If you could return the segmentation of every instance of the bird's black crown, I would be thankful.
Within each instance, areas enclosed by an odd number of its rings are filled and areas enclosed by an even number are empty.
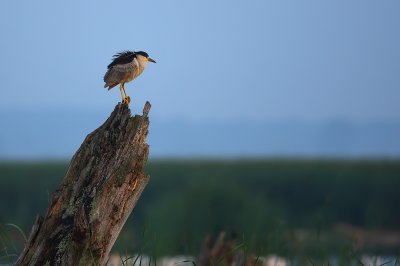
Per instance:
[[[143,51],[136,51],[135,54],[141,55],[147,58],[150,56],[145,52]]]

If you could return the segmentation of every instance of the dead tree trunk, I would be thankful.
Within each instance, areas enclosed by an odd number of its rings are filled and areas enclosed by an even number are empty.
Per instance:
[[[62,183],[52,196],[47,213],[44,218],[40,216],[37,217],[26,245],[15,265],[104,265],[108,259],[109,253],[121,229],[137,202],[149,179],[143,169],[148,157],[149,148],[145,142],[147,137],[149,121],[147,116],[151,105],[147,102],[144,108],[142,116],[131,117],[130,109],[125,105],[119,103],[105,123],[93,132],[89,134],[71,160],[69,168]]]

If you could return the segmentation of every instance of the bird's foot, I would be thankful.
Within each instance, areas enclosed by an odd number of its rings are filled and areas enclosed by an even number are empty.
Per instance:
[[[129,105],[130,101],[130,97],[128,96],[124,98],[123,97],[122,102],[124,104]]]

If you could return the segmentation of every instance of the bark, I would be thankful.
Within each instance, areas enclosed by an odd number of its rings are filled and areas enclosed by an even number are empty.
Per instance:
[[[71,160],[67,173],[59,187],[53,194],[46,214],[44,218],[37,216],[27,243],[16,264],[17,265],[103,265],[107,262],[110,251],[125,222],[132,211],[149,180],[149,176],[145,174],[143,169],[148,157],[149,148],[145,141],[148,133],[150,104],[147,102],[141,116],[137,115],[131,118],[130,108],[123,104],[118,104],[110,116],[103,125],[87,136],[82,144]]]

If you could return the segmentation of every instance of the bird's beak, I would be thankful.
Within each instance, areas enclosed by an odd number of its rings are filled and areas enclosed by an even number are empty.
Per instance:
[[[148,61],[151,62],[156,63],[156,61],[152,59],[149,57],[148,56]]]

